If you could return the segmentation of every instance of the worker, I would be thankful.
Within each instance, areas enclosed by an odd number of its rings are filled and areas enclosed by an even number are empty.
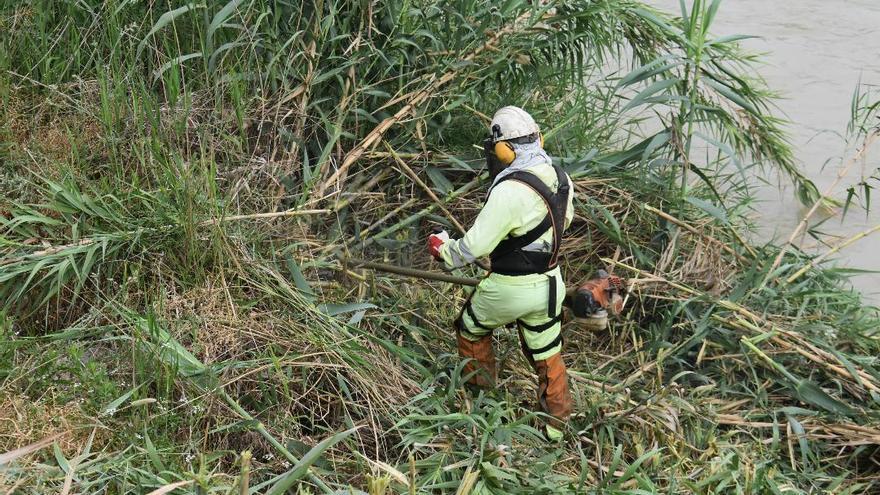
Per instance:
[[[560,441],[572,406],[565,365],[562,358],[561,313],[565,289],[558,264],[558,258],[563,231],[570,225],[573,214],[571,181],[567,174],[553,163],[543,148],[543,140],[538,126],[532,116],[519,107],[507,106],[495,112],[490,127],[491,135],[484,143],[492,183],[485,203],[472,226],[461,239],[451,240],[445,231],[431,234],[428,239],[428,252],[448,269],[461,267],[487,255],[491,261],[491,272],[480,283],[465,304],[455,322],[459,355],[469,360],[462,370],[472,386],[492,388],[496,378],[495,359],[492,336],[494,330],[515,322],[518,327],[522,350],[538,376],[538,405],[552,419],[543,426],[549,440]]]

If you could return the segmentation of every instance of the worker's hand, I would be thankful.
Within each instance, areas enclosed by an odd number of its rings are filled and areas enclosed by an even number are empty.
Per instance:
[[[450,240],[448,233],[444,230],[437,233],[434,233],[428,236],[428,251],[430,255],[439,261],[442,259],[440,253],[440,248],[445,242]]]

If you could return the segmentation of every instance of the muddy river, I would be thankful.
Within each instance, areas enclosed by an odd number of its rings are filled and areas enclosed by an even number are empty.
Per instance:
[[[784,97],[777,102],[781,115],[790,121],[788,128],[797,159],[806,175],[813,179],[820,191],[825,191],[834,181],[843,161],[855,153],[853,143],[847,144],[845,133],[850,120],[852,96],[858,84],[874,85],[880,98],[880,0],[725,0],[722,4],[711,30],[714,35],[747,34],[759,37],[742,42],[746,49],[765,54],[759,71],[771,87]],[[760,227],[758,235],[764,238],[787,239],[806,211],[793,196],[793,188],[785,178],[767,177],[771,185],[761,187],[755,215]],[[869,217],[862,211],[850,211],[842,222],[839,216],[829,219],[819,230],[845,239],[880,223],[880,190],[871,195],[873,210]],[[839,255],[837,263],[846,267],[880,271],[880,232],[850,246]],[[880,145],[875,145],[865,160],[852,168],[848,176],[831,196],[845,200],[847,187],[876,172],[880,164]],[[853,283],[873,304],[880,304],[880,274],[858,274],[852,278]],[[675,13],[680,11],[678,0],[647,0],[651,5]],[[816,250],[815,241],[810,237],[800,240],[805,248]]]

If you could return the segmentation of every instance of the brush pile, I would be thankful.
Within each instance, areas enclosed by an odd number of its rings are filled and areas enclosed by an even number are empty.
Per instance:
[[[875,493],[880,487],[880,390],[878,314],[848,288],[845,272],[790,246],[750,240],[753,177],[778,172],[793,181],[804,203],[827,202],[799,172],[766,91],[734,38],[713,39],[708,31],[719,4],[698,2],[677,19],[630,0],[389,2],[248,0],[182,4],[173,2],[0,0],[0,453],[0,490],[9,493],[370,493]],[[473,221],[486,192],[486,175],[480,147],[489,114],[506,103],[526,107],[542,125],[550,152],[575,180],[576,218],[563,245],[566,282],[583,282],[603,267],[632,281],[624,312],[601,334],[564,326],[565,350],[577,411],[564,444],[548,445],[533,426],[533,381],[513,331],[499,331],[500,386],[477,395],[464,391],[450,324],[468,292],[462,287],[366,271],[343,263],[346,256],[439,271],[423,250],[424,238],[435,225],[460,234]],[[859,99],[851,137],[868,151],[877,107]],[[475,266],[457,275],[483,275]]]

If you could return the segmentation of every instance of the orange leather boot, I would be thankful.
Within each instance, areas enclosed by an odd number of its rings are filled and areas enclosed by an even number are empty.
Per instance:
[[[487,335],[476,341],[472,341],[463,337],[459,331],[457,337],[458,347],[459,353],[462,358],[470,358],[471,360],[466,363],[462,371],[462,377],[477,371],[468,381],[469,384],[481,388],[494,388],[496,377],[496,362],[491,335]]]
[[[542,410],[557,420],[552,425],[557,428],[563,428],[572,411],[573,403],[569,389],[566,368],[560,352],[544,360],[534,362],[534,367],[538,377],[538,401]]]

